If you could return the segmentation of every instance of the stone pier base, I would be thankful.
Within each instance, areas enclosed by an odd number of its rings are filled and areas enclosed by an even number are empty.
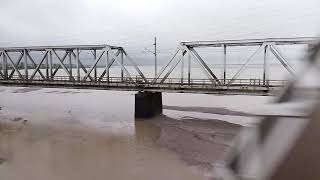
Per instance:
[[[143,91],[136,94],[135,95],[135,118],[151,118],[157,115],[163,114],[162,113],[162,93],[160,92],[155,92]]]

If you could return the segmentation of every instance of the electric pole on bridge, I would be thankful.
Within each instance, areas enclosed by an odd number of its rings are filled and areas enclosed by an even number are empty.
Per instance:
[[[155,36],[154,40],[154,44],[153,42],[154,47],[154,51],[150,50],[147,48],[146,47],[144,52],[149,52],[153,54],[154,54],[154,59],[155,57],[154,61],[155,67],[154,71],[155,75],[155,79],[157,76],[157,39]]]
[[[155,36],[154,41],[154,48],[155,62],[155,79],[157,76],[157,40]]]

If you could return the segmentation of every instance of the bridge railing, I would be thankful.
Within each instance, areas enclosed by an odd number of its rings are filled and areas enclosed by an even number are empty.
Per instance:
[[[264,82],[262,79],[238,79],[234,80],[230,79],[219,79],[220,84],[218,83],[213,83],[208,79],[193,79],[169,78],[162,82],[158,79],[154,82],[155,78],[147,78],[148,83],[145,82],[141,77],[137,76],[135,78],[119,77],[104,77],[93,79],[95,78],[89,79],[84,79],[82,76],[79,81],[72,77],[66,76],[57,76],[51,77],[44,79],[40,76],[36,76],[31,80],[25,80],[25,78],[21,79],[21,77],[17,76],[13,76],[9,79],[5,80],[0,78],[0,82],[1,81],[20,83],[30,83],[34,82],[38,83],[47,84],[57,83],[64,84],[62,83],[68,84],[93,85],[108,84],[128,86],[156,86],[160,87],[169,86],[184,87],[182,86],[189,87],[193,86],[196,87],[213,87],[217,88],[222,87],[237,87],[241,86],[243,87],[247,86],[254,87],[283,87],[287,84],[287,80],[268,80]],[[231,80],[233,83],[229,83]]]

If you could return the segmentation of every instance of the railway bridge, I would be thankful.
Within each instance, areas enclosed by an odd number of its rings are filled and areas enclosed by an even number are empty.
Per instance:
[[[1,66],[0,71],[0,85],[11,86],[31,86],[69,88],[100,89],[125,90],[139,91],[136,96],[136,117],[147,117],[162,112],[161,92],[215,93],[224,94],[249,94],[270,95],[283,87],[287,84],[287,80],[275,80],[269,79],[269,56],[273,55],[290,74],[295,74],[294,68],[290,65],[289,60],[281,51],[279,46],[298,45],[313,45],[317,38],[305,37],[303,38],[250,39],[244,40],[198,41],[192,42],[181,42],[174,54],[167,64],[157,73],[156,77],[146,77],[134,60],[123,47],[113,46],[105,44],[101,45],[46,46],[26,47],[6,47],[0,48],[0,62]],[[229,47],[255,47],[257,48],[251,56],[245,60],[245,62],[232,77],[227,77],[228,66],[227,65],[227,56]],[[220,79],[212,70],[212,67],[203,59],[197,51],[198,48],[222,48],[223,75]],[[261,78],[252,78],[244,79],[239,77],[249,64],[261,54],[263,55],[263,67]],[[204,79],[192,78],[191,66],[196,63],[207,77]],[[180,64],[181,77],[169,78],[170,74],[177,69],[178,64]],[[110,69],[112,65],[120,69],[119,76],[110,76]],[[186,65],[187,73],[184,72]],[[185,73],[188,77],[183,77]]]

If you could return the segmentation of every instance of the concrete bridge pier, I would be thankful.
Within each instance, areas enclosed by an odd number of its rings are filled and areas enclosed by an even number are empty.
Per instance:
[[[163,112],[162,105],[162,93],[160,92],[140,91],[136,94],[135,95],[135,118],[151,118],[157,115],[163,114],[161,113]]]

